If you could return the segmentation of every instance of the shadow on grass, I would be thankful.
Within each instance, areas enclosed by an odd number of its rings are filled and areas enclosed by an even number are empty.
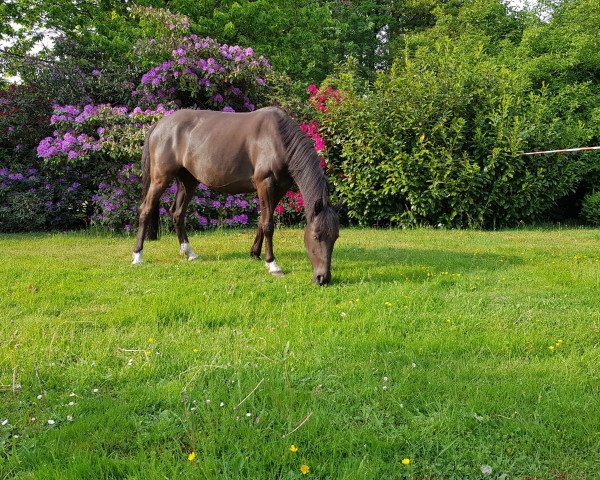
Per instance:
[[[397,281],[423,282],[434,276],[441,275],[446,275],[450,278],[476,272],[490,272],[504,269],[513,265],[521,265],[523,261],[521,257],[511,255],[507,256],[485,253],[468,253],[449,250],[409,249],[389,248],[371,248],[343,246],[335,249],[333,265],[337,278],[334,283],[342,284],[372,282],[372,281],[386,283]]]
[[[502,255],[486,253],[471,253],[449,250],[386,248],[368,248],[352,246],[341,246],[334,249],[332,266],[333,276],[332,284],[337,285],[371,282],[389,283],[396,281],[424,282],[432,277],[443,275],[453,278],[475,272],[485,273],[505,269],[510,266],[523,264],[522,258],[514,255]],[[301,248],[292,250],[288,247],[275,251],[278,261],[285,269],[285,265],[306,263],[306,269],[310,272],[310,264],[305,250]],[[251,260],[248,251],[229,251],[218,255],[206,253],[201,257],[209,262],[226,261],[242,261],[248,259],[248,266],[254,265],[255,260]]]

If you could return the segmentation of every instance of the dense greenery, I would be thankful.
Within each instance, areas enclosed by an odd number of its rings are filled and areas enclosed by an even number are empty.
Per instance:
[[[0,38],[17,40],[13,47],[2,47],[0,66],[5,74],[20,74],[23,84],[0,89],[0,231],[72,228],[99,218],[108,191],[97,186],[110,182],[117,191],[122,190],[118,175],[137,161],[143,131],[131,136],[125,147],[92,152],[87,163],[66,163],[59,167],[38,155],[40,142],[49,137],[64,139],[66,124],[50,124],[57,107],[82,109],[106,105],[124,107],[130,116],[136,108],[155,112],[160,103],[166,111],[181,107],[246,110],[266,104],[278,103],[299,118],[308,134],[321,143],[336,196],[342,200],[346,220],[362,224],[420,224],[489,228],[526,222],[590,219],[580,214],[583,200],[600,184],[600,154],[594,153],[524,158],[523,151],[598,144],[600,140],[600,58],[596,47],[600,22],[600,7],[595,0],[560,0],[539,2],[537,10],[515,11],[500,0],[435,1],[431,0],[325,2],[310,0],[196,2],[189,0],[136,2],[135,7],[112,0],[97,2],[40,0],[33,5],[23,0],[16,0],[0,7]],[[204,59],[221,57],[220,47],[252,53],[253,58],[267,58],[270,66],[258,74],[249,66],[239,76],[225,64],[225,71],[213,78],[195,70],[200,59],[184,54],[194,42],[209,37],[213,43]],[[130,190],[126,200],[105,225],[114,229],[129,228],[134,218],[137,192]],[[32,56],[26,53],[45,27],[54,35],[54,46]],[[296,221],[301,201],[291,192],[277,210]],[[157,117],[130,119],[129,127],[145,126]],[[239,211],[222,211],[221,220],[240,215]],[[306,88],[312,83],[323,86],[306,96]],[[81,144],[91,145],[83,136]]]
[[[367,230],[342,229],[333,257],[333,284],[323,289],[310,284],[311,271],[298,229],[277,229],[274,246],[286,277],[275,278],[246,254],[253,240],[253,231],[209,232],[190,237],[201,258],[193,263],[178,257],[177,239],[171,234],[147,247],[147,264],[135,269],[129,265],[132,238],[86,234],[0,235],[0,311],[0,478],[73,480],[90,479],[345,479],[596,479],[600,460],[600,418],[599,273],[598,230],[521,231]],[[311,471],[304,477],[299,470],[304,463]]]
[[[538,219],[581,178],[588,168],[584,157],[550,156],[524,157],[521,152],[583,143],[589,140],[589,132],[582,126],[574,128],[573,112],[563,108],[561,121],[558,120],[556,100],[543,88],[537,93],[527,90],[525,79],[486,56],[478,40],[471,38],[454,41],[444,37],[429,48],[422,48],[397,60],[389,72],[380,74],[374,84],[356,85],[356,74],[350,69],[334,79],[343,93],[343,101],[330,101],[322,117],[322,125],[334,183],[352,218],[362,224],[381,223],[442,225],[461,227],[493,227]]]
[[[390,69],[378,72],[374,82],[363,82],[359,69],[352,61],[327,80],[343,92],[344,101],[331,100],[321,119],[336,189],[347,207],[349,217],[360,223],[494,227],[558,217],[556,203],[567,196],[571,216],[584,195],[600,182],[600,158],[598,154],[558,155],[526,158],[522,152],[594,144],[600,142],[600,91],[596,79],[600,66],[593,44],[598,34],[599,8],[596,2],[561,2],[549,23],[524,14],[514,15],[500,2],[466,2],[456,14],[439,13],[436,25],[424,32],[406,35]]]
[[[600,226],[600,190],[599,192],[595,192],[588,195],[584,198],[582,206],[582,215],[586,222],[587,222],[591,225]]]

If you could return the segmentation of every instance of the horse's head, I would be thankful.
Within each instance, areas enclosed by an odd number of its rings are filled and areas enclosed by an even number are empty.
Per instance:
[[[330,282],[331,278],[331,260],[334,244],[339,236],[339,222],[337,210],[331,206],[325,205],[320,201],[316,205],[313,214],[308,220],[305,230],[305,244],[309,258],[312,264],[313,270],[313,278],[314,282],[320,285],[324,285]]]

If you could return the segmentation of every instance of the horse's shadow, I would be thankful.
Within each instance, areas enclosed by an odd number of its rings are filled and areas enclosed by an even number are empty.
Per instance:
[[[507,256],[485,253],[472,253],[448,250],[429,249],[397,248],[390,247],[382,248],[368,248],[356,246],[340,246],[334,253],[333,269],[335,273],[334,277],[341,284],[349,284],[370,282],[389,283],[397,281],[423,282],[434,277],[441,276],[452,279],[478,272],[489,272],[503,269],[510,265],[523,264],[522,258],[515,256]]]
[[[452,279],[478,272],[489,272],[504,269],[511,265],[518,265],[524,263],[521,257],[510,255],[506,256],[487,253],[472,253],[439,249],[422,249],[389,247],[381,248],[368,248],[360,246],[343,245],[335,248],[332,259],[333,285],[339,285],[374,282],[381,283],[390,283],[398,281],[421,283],[435,277],[440,276]],[[306,252],[302,249],[292,249],[288,247],[277,251],[277,257],[286,272],[292,274],[310,272],[311,268]],[[217,255],[205,254],[206,261],[242,261],[255,262],[247,252],[229,251]]]

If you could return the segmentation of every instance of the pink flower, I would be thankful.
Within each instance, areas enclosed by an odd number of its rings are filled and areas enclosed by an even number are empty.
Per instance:
[[[323,150],[325,146],[323,139],[319,136],[315,136],[317,137],[314,137],[315,143],[315,147],[317,152],[319,152]]]

